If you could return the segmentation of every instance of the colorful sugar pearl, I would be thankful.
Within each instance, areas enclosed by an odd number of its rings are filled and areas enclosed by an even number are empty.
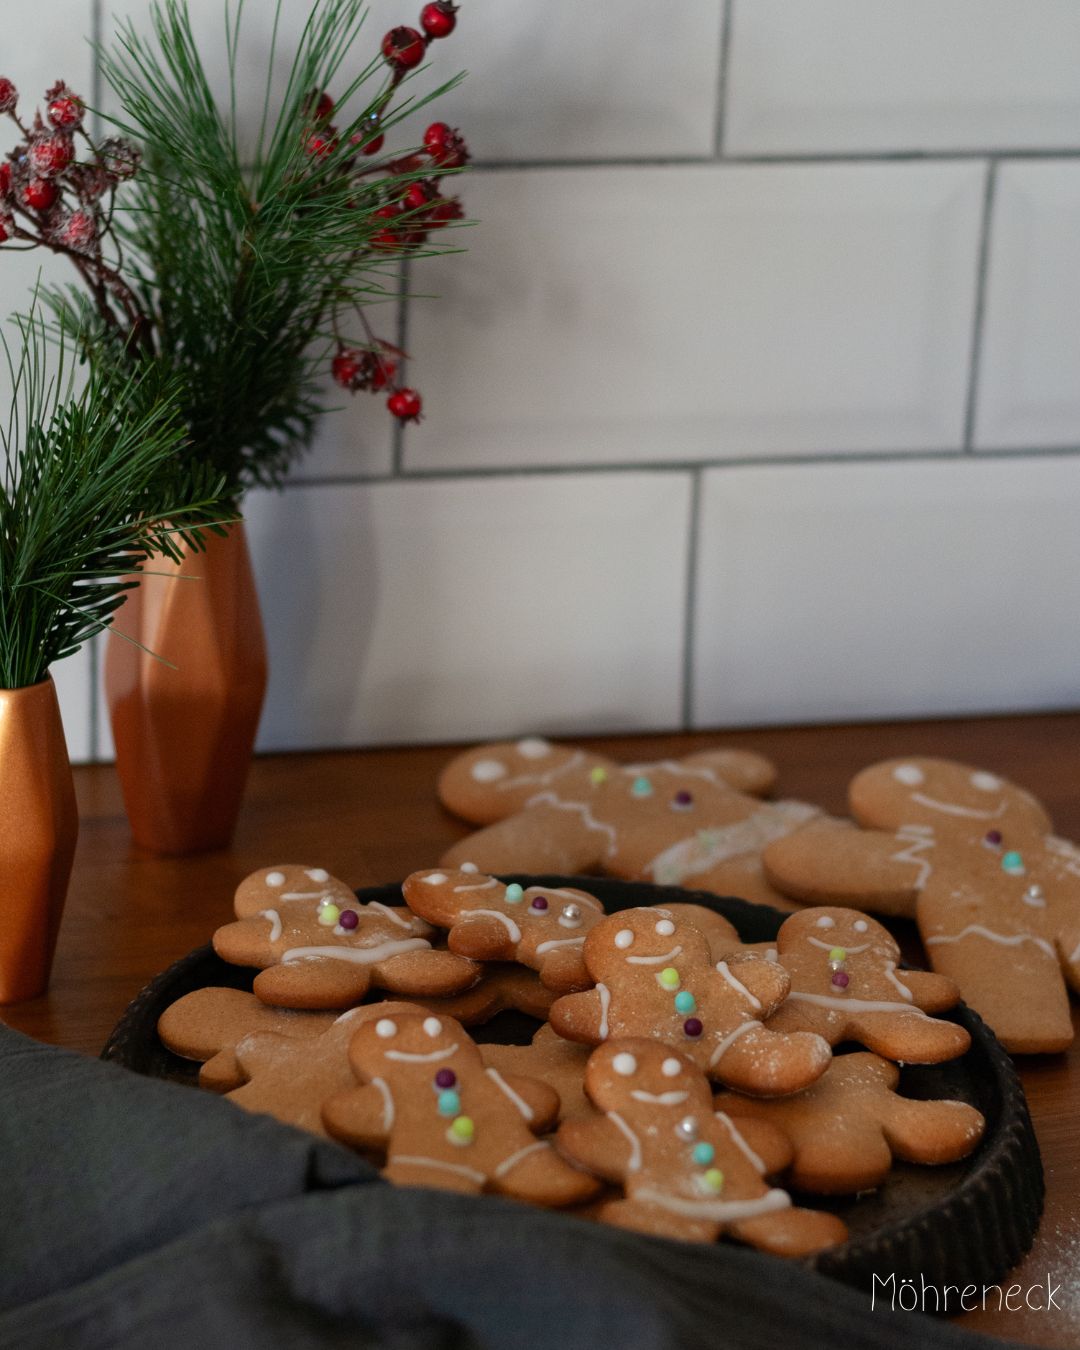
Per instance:
[[[686,1036],[692,1038],[696,1038],[701,1036],[703,1032],[703,1023],[696,1017],[688,1017],[683,1024],[683,1029]]]
[[[543,912],[547,910],[549,903],[545,896],[536,896],[531,902],[530,908],[538,912]]]
[[[455,1090],[449,1089],[440,1092],[437,1101],[437,1110],[440,1115],[452,1117],[457,1116],[461,1108],[460,1096]]]
[[[702,1179],[706,1188],[713,1193],[717,1193],[722,1189],[724,1181],[724,1174],[719,1168],[710,1168],[704,1174]]]
[[[318,921],[321,926],[332,927],[336,926],[341,915],[339,907],[332,903],[326,903],[321,905],[318,913]]]
[[[693,804],[693,798],[691,793],[685,790],[679,790],[674,796],[672,802],[673,809],[683,810],[687,810],[691,808]]]
[[[693,994],[688,991],[680,991],[676,996],[674,1002],[676,1011],[682,1014],[689,1014],[695,1011],[696,1005],[696,1000]]]
[[[443,1068],[437,1071],[434,1081],[437,1088],[445,1090],[454,1087],[457,1082],[457,1074],[451,1069],[447,1068]]]
[[[1025,870],[1023,860],[1021,854],[1016,851],[1009,851],[1002,855],[1001,863],[1003,870],[1010,875],[1022,875]]]
[[[999,847],[1003,841],[1002,832],[996,829],[992,829],[984,836],[984,843],[991,847]]]
[[[675,1128],[677,1134],[680,1138],[689,1142],[697,1138],[698,1130],[698,1123],[695,1117],[691,1116],[686,1116],[678,1122]]]
[[[849,984],[849,977],[847,973],[841,970],[833,972],[831,979],[831,984],[835,987],[841,989],[846,988]]]
[[[706,1167],[713,1162],[715,1155],[715,1147],[710,1143],[703,1141],[695,1144],[692,1154],[693,1160],[695,1164]]]
[[[680,978],[678,971],[673,967],[666,967],[659,974],[657,978],[660,984],[666,989],[673,991],[679,988]]]
[[[605,782],[608,776],[607,770],[600,766],[595,766],[590,772],[590,780],[595,785],[599,785]]]
[[[356,911],[350,910],[345,910],[340,913],[338,922],[341,928],[347,931],[353,930],[357,928],[359,923],[359,916]]]
[[[471,1118],[464,1116],[458,1116],[449,1127],[448,1134],[454,1143],[467,1144],[471,1142],[475,1134],[475,1125]]]
[[[828,958],[830,962],[843,962],[846,958],[847,953],[845,949],[841,947],[834,947],[829,950]]]
[[[632,795],[639,797],[647,797],[652,795],[653,789],[652,785],[649,779],[643,776],[635,779],[632,785],[631,790]]]
[[[520,902],[523,897],[524,893],[522,886],[517,883],[510,883],[506,888],[504,898],[507,903],[514,904]]]

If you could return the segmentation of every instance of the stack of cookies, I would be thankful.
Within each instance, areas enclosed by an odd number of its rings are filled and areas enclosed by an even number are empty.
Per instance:
[[[239,885],[235,920],[214,934],[214,948],[225,961],[258,969],[253,993],[207,987],[187,995],[164,1012],[158,1031],[169,1050],[204,1063],[199,1080],[238,1105],[339,1140],[372,1159],[392,1183],[507,1195],[655,1235],[709,1243],[723,1234],[772,1253],[801,1257],[844,1241],[847,1228],[835,1214],[795,1205],[784,1183],[810,1196],[854,1194],[881,1185],[895,1158],[928,1165],[957,1161],[973,1151],[983,1135],[984,1118],[967,1103],[900,1097],[898,1063],[937,1064],[966,1052],[967,1030],[937,1016],[959,1001],[957,986],[942,975],[898,969],[899,948],[884,927],[855,909],[803,908],[786,920],[773,944],[743,945],[731,924],[709,908],[689,903],[606,912],[584,889],[509,884],[464,864],[413,873],[402,886],[404,904],[363,903],[323,869],[285,865],[261,870]],[[529,1045],[476,1044],[466,1030],[507,1009],[524,1011],[542,1023]]]

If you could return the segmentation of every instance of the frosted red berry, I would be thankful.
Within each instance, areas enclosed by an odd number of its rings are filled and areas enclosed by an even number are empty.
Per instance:
[[[421,417],[422,401],[418,393],[410,388],[403,388],[395,391],[387,398],[387,408],[397,419],[403,422],[419,422]]]
[[[61,81],[46,92],[47,108],[47,117],[53,127],[67,131],[73,131],[82,125],[85,109],[82,100]]]
[[[89,212],[76,209],[58,231],[58,236],[61,242],[71,248],[82,251],[89,247],[96,237],[96,225],[93,217]]]
[[[333,127],[310,134],[305,145],[306,152],[311,156],[320,158],[328,156],[336,150],[338,143]]]
[[[361,353],[351,350],[342,350],[334,357],[331,364],[332,377],[338,385],[350,389],[354,388],[361,369]]]
[[[456,24],[456,12],[458,7],[446,0],[433,0],[432,3],[425,4],[421,12],[420,21],[423,30],[432,39],[444,38],[454,31]]]
[[[382,54],[389,64],[400,70],[407,70],[415,67],[423,60],[426,45],[421,34],[411,27],[399,26],[389,31],[382,40]]]
[[[3,243],[11,237],[14,231],[14,220],[10,215],[4,212],[0,212],[0,243]]]
[[[57,176],[69,166],[74,156],[74,147],[69,136],[60,132],[41,136],[32,141],[29,148],[28,157],[31,169],[38,176],[45,178]]]
[[[412,183],[406,190],[402,200],[404,208],[408,210],[419,210],[427,206],[432,199],[432,192],[422,183]]]
[[[0,196],[7,196],[11,188],[11,167],[9,163],[5,162],[0,162]]]
[[[11,80],[5,77],[0,77],[0,113],[9,113],[15,110],[18,99],[18,90]]]
[[[319,96],[316,105],[314,114],[317,121],[322,121],[328,120],[333,113],[335,106],[333,99],[326,92],[322,92]]]
[[[432,205],[427,218],[428,228],[440,228],[452,221],[461,219],[465,216],[458,199],[450,199],[439,199]]]
[[[55,202],[59,192],[54,183],[46,179],[36,178],[28,181],[22,189],[22,200],[24,205],[33,210],[42,211],[49,209]]]
[[[469,160],[466,144],[459,131],[442,122],[438,122],[429,126],[424,134],[423,143],[430,158],[438,165],[445,168],[460,168]]]

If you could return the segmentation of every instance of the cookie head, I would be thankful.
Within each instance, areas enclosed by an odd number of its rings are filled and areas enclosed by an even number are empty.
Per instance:
[[[593,1052],[588,1061],[585,1080],[586,1092],[597,1108],[605,1112],[615,1111],[627,1119],[646,1118],[660,1127],[669,1119],[675,1124],[689,1113],[707,1117],[712,1111],[711,1091],[703,1074],[684,1056],[658,1041],[641,1038],[627,1038],[604,1043]]]
[[[1018,830],[1047,833],[1051,824],[1043,808],[1029,793],[991,772],[949,760],[915,757],[886,761],[865,769],[854,778],[849,789],[849,805],[859,823],[873,828],[894,829],[912,825],[926,825],[939,834],[990,834]]]
[[[433,1083],[435,1088],[452,1087],[462,1072],[482,1068],[480,1054],[460,1024],[452,1018],[418,1011],[414,1014],[395,1013],[369,1018],[358,1030],[350,1042],[349,1057],[355,1071],[362,1080],[380,1079],[401,1082]]]
[[[831,906],[809,908],[791,915],[784,923],[778,936],[777,945],[781,955],[799,949],[817,949],[838,961],[866,954],[869,961],[898,963],[900,956],[899,947],[892,935],[880,924],[862,912],[852,909]]]
[[[238,885],[234,900],[234,910],[238,918],[247,918],[264,911],[277,909],[281,903],[304,900],[316,902],[329,901],[338,905],[355,903],[355,895],[347,885],[335,878],[325,868],[288,864],[259,869],[248,876]]]
[[[620,911],[605,918],[590,932],[583,949],[588,970],[593,979],[607,984],[618,983],[633,975],[655,976],[678,959],[682,969],[687,970],[710,963],[709,947],[705,937],[696,927],[663,908],[637,908]]]
[[[492,743],[475,748],[455,757],[442,771],[437,790],[441,801],[452,811],[475,824],[491,824],[519,811],[533,795],[555,785],[586,776],[593,767],[603,770],[610,762],[579,749],[555,745],[543,738],[532,736],[513,742]]]

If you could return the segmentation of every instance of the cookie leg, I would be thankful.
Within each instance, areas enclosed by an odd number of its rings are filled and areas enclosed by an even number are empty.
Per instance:
[[[870,1012],[853,1015],[849,1021],[852,1038],[876,1053],[894,1061],[918,1064],[934,1064],[958,1057],[970,1047],[970,1034],[963,1028],[953,1023],[915,1014],[884,1012]]]
[[[606,1202],[597,1210],[597,1218],[605,1223],[643,1233],[685,1241],[713,1242],[718,1234],[719,1225],[711,1221],[694,1219],[674,1214],[657,1206],[629,1199]]]
[[[467,1194],[479,1194],[483,1188],[484,1176],[468,1168],[433,1160],[399,1157],[390,1159],[383,1172],[386,1179],[396,1185],[408,1187],[427,1187]]]
[[[498,1165],[491,1180],[491,1190],[545,1207],[560,1208],[587,1200],[599,1191],[601,1184],[596,1178],[571,1166],[556,1154],[547,1141],[534,1140],[511,1154]]]
[[[731,1224],[726,1231],[735,1239],[759,1250],[786,1257],[799,1257],[808,1255],[843,1242],[847,1237],[847,1226],[836,1216],[822,1212],[793,1207]]]
[[[828,1042],[813,1032],[780,1033],[755,1024],[731,1043],[715,1064],[708,1069],[709,1076],[735,1090],[751,1096],[782,1096],[800,1091],[821,1077],[831,1062],[832,1052]]]
[[[262,971],[255,978],[253,991],[262,1002],[276,1006],[312,1010],[349,1008],[361,1002],[370,987],[370,968],[338,960],[307,960],[279,964]]]
[[[882,1123],[885,1136],[894,1154],[904,1160],[924,1164],[938,1164],[956,1161],[970,1154],[981,1140],[986,1122],[980,1112],[968,1104],[955,1101],[916,1101],[898,1097],[891,1101]]]
[[[592,986],[593,982],[588,973],[580,947],[565,947],[547,953],[543,956],[539,972],[541,983],[555,994],[564,994],[586,990]]]
[[[427,995],[435,997],[459,993],[473,986],[481,977],[482,967],[468,959],[448,951],[429,949],[403,953],[379,963],[375,970],[381,985],[391,992],[420,997]]]

